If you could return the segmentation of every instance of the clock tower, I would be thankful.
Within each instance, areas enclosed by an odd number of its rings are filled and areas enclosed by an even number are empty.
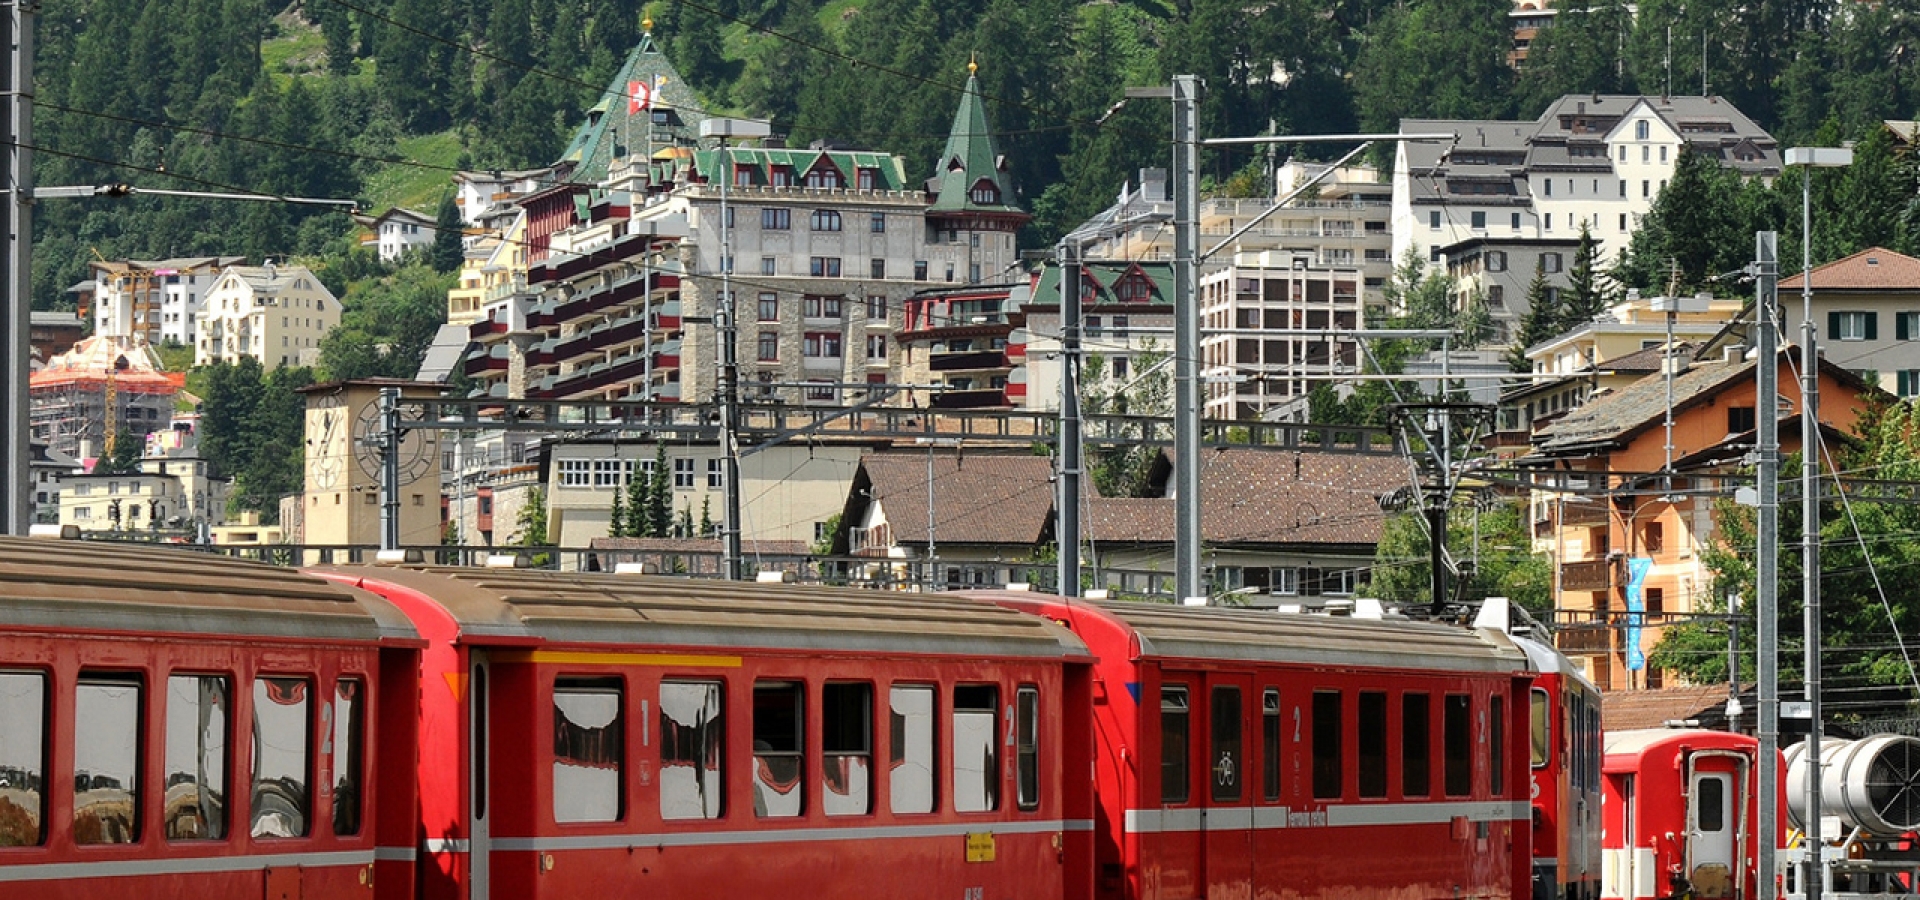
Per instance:
[[[370,560],[380,541],[382,457],[378,442],[380,427],[380,394],[383,388],[398,387],[403,398],[439,397],[443,385],[388,379],[368,379],[320,384],[306,388],[304,493],[302,499],[302,543],[317,547],[354,545],[363,549],[363,559]],[[405,546],[436,545],[441,539],[441,471],[438,433],[425,430],[406,430],[399,449],[401,543]],[[346,555],[335,553],[335,562],[347,562]],[[307,562],[318,562],[318,554],[309,552]]]

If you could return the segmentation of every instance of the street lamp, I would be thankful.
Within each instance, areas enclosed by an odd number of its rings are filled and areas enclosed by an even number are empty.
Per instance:
[[[728,140],[734,138],[765,138],[771,134],[767,121],[716,117],[704,119],[699,126],[700,137],[718,139],[720,154],[720,210],[722,242],[720,260],[721,296],[716,310],[721,338],[719,382],[724,469],[724,513],[723,533],[725,577],[729,580],[740,580],[742,576],[741,512],[738,441],[739,413],[735,305],[730,283],[732,263],[731,233],[727,201],[729,184],[734,177]]]
[[[1785,154],[1785,164],[1803,168],[1802,248],[1803,266],[1801,274],[1803,307],[1801,368],[1802,468],[1803,539],[1802,544],[1805,647],[1803,684],[1809,719],[1806,752],[1807,815],[1804,824],[1808,854],[1807,874],[1803,878],[1806,900],[1819,900],[1822,887],[1821,866],[1821,773],[1820,746],[1822,718],[1820,696],[1820,565],[1818,485],[1819,472],[1818,391],[1818,359],[1811,290],[1811,251],[1810,202],[1812,170],[1819,168],[1843,168],[1853,163],[1851,148],[1815,148],[1790,148]]]

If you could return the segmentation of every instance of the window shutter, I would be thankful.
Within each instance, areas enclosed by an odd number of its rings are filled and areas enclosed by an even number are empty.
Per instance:
[[[1896,340],[1905,341],[1912,339],[1910,324],[1914,317],[1908,313],[1895,313],[1896,329]]]
[[[1840,339],[1840,328],[1841,314],[1836,311],[1830,311],[1827,316],[1827,331],[1829,340],[1836,340]]]
[[[1910,380],[1910,370],[1902,370],[1897,373],[1897,378],[1896,395],[1903,398],[1910,395],[1912,386]]]
[[[1871,341],[1877,339],[1877,312],[1865,312],[1865,339]]]

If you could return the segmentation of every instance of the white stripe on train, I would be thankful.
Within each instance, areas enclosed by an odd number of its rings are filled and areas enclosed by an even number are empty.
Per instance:
[[[1127,810],[1125,818],[1125,832],[1139,834],[1364,826],[1447,824],[1460,817],[1470,822],[1487,822],[1531,820],[1530,804],[1518,801],[1484,801],[1478,802],[1407,803],[1332,805],[1321,811],[1295,811],[1285,807],[1233,807]]]
[[[311,868],[365,866],[380,860],[412,861],[416,851],[403,847],[382,847],[374,850],[197,857],[0,865],[0,883],[8,883],[97,878],[194,875],[251,871],[292,866]]]

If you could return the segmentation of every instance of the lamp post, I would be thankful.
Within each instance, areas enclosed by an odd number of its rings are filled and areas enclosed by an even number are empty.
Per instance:
[[[742,577],[741,522],[738,438],[739,418],[737,340],[734,296],[730,284],[732,263],[730,222],[728,218],[728,188],[733,177],[729,138],[766,138],[770,133],[769,123],[759,120],[720,118],[707,118],[700,123],[701,137],[718,138],[720,154],[720,188],[721,248],[720,261],[721,293],[716,311],[720,342],[718,390],[720,395],[724,491],[724,512],[723,533],[725,578],[739,581]]]
[[[1844,168],[1853,162],[1851,148],[1790,148],[1786,153],[1785,164],[1803,168],[1802,250],[1801,293],[1803,307],[1801,369],[1802,498],[1803,512],[1802,552],[1805,642],[1803,686],[1809,716],[1806,754],[1807,815],[1803,824],[1809,854],[1804,892],[1806,900],[1819,900],[1823,885],[1821,871],[1821,776],[1820,567],[1818,481],[1819,477],[1818,387],[1818,360],[1811,290],[1810,188],[1813,168]]]

